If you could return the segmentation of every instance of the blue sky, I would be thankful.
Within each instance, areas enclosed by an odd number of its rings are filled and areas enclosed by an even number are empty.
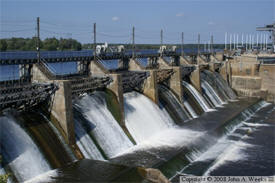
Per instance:
[[[195,43],[197,38],[197,33],[201,34],[202,43],[209,41],[211,34],[214,34],[214,43],[224,43],[224,32],[233,33],[256,34],[256,27],[272,23],[275,19],[275,4],[274,0],[138,0],[89,0],[7,0],[0,0],[1,10],[1,28],[1,38],[12,37],[30,37],[35,35],[35,25],[36,17],[40,16],[41,22],[41,34],[42,38],[49,37],[62,37],[66,38],[71,37],[78,40],[83,43],[93,42],[92,36],[93,22],[97,23],[97,42],[124,43],[129,43],[131,40],[131,34],[132,26],[136,26],[136,43],[160,43],[160,30],[163,29],[164,35],[164,43],[178,43],[181,41],[180,34],[184,32],[186,43]]]

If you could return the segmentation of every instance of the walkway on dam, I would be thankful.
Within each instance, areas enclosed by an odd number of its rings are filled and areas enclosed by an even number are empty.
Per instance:
[[[81,51],[40,51],[40,58],[47,62],[63,62],[84,61],[90,61],[94,59],[94,54],[93,50],[85,50]],[[0,65],[24,64],[28,64],[37,63],[37,52],[33,51],[17,51],[11,52],[0,52]],[[128,50],[124,52],[109,52],[99,55],[102,60],[120,59],[125,58],[134,58],[132,57],[140,58],[159,57],[160,55],[159,50],[155,50],[151,49],[152,50],[138,50],[134,54],[132,50]],[[168,56],[178,56],[182,55],[181,50],[175,51],[167,51],[162,54]],[[187,50],[189,51],[184,51],[184,55],[189,56],[194,56],[198,54],[197,50]],[[200,53],[202,55],[210,55],[210,52],[206,52],[202,50]]]

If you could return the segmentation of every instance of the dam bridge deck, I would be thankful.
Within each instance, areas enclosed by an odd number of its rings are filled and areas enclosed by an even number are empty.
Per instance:
[[[95,58],[92,50],[85,50],[83,51],[40,51],[40,57],[49,63],[60,62],[72,62],[91,61]],[[142,58],[159,57],[164,55],[168,57],[174,57],[182,55],[182,53],[177,51],[165,51],[162,55],[156,50],[142,50],[134,53],[131,51],[127,51],[123,53],[119,53],[113,52],[97,55],[104,60],[123,59],[129,59],[134,57],[137,58]],[[13,52],[0,52],[0,65],[6,65],[27,64],[33,64],[38,62],[37,52],[33,51],[15,51]],[[184,55],[189,56],[196,56],[198,53],[195,51],[184,52]],[[201,52],[200,55],[211,55],[211,53],[207,52]]]

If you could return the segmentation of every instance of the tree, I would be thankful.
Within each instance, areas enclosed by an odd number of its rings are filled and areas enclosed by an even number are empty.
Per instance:
[[[54,37],[52,38],[46,38],[43,43],[43,49],[51,51],[55,51],[59,49],[59,40],[58,40]]]
[[[7,40],[2,39],[0,42],[0,50],[2,51],[6,51],[8,46],[7,42],[5,41]]]

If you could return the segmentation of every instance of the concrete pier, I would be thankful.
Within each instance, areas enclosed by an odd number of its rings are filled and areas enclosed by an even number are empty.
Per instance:
[[[33,65],[32,74],[32,81],[34,82],[49,83],[53,82],[58,85],[59,88],[55,93],[50,102],[50,106],[48,110],[50,111],[51,117],[56,124],[55,125],[59,126],[63,135],[65,139],[68,144],[73,145],[75,144],[74,127],[72,105],[72,97],[71,86],[70,81],[56,80],[53,81],[44,74],[37,65]]]

